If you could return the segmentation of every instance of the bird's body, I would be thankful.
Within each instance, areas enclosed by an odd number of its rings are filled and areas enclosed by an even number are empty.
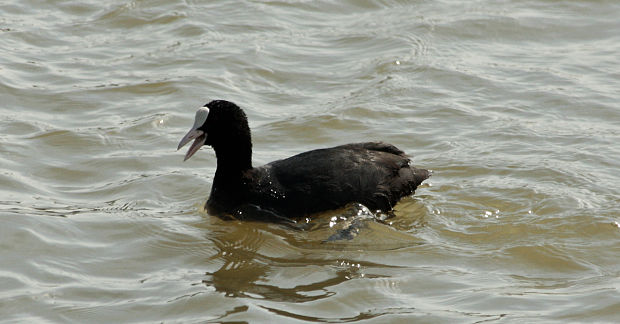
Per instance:
[[[191,139],[197,138],[185,159],[194,154],[203,143],[213,147],[217,157],[217,167],[210,195],[206,205],[209,214],[227,214],[237,218],[296,218],[342,207],[349,203],[360,203],[372,210],[389,211],[402,197],[412,194],[421,182],[429,177],[429,171],[411,166],[409,158],[395,146],[379,142],[356,143],[309,151],[255,168],[251,166],[251,138],[245,115],[241,109],[228,101],[213,101],[205,106],[207,117],[197,114],[194,127],[180,143],[179,148]]]

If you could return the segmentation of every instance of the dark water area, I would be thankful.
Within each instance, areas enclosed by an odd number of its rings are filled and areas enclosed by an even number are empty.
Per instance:
[[[380,323],[439,322],[616,322],[620,311],[620,47],[619,1],[136,1],[7,1],[0,3],[0,297],[0,322],[199,322],[369,322]],[[352,205],[302,222],[295,227],[259,222],[224,221],[203,211],[217,165],[213,151],[205,146],[188,162],[175,147],[192,123],[196,109],[214,98],[234,101],[246,111],[253,133],[255,166],[308,150],[353,142],[379,140],[392,143],[413,157],[414,165],[435,171],[432,178],[396,206],[393,218],[382,221],[361,205]]]

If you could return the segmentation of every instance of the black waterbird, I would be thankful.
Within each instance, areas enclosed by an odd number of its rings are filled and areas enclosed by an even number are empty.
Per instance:
[[[213,148],[218,161],[210,196],[205,207],[210,214],[231,215],[236,218],[296,218],[343,207],[350,203],[360,203],[372,210],[388,212],[404,196],[411,195],[420,184],[430,176],[430,171],[413,167],[404,152],[390,144],[379,142],[356,143],[309,151],[284,159],[275,161],[259,167],[252,167],[252,146],[250,129],[244,111],[234,103],[222,100],[215,100],[200,108],[196,113],[194,125],[179,143],[178,149],[194,140],[184,159],[189,159],[205,144]]]

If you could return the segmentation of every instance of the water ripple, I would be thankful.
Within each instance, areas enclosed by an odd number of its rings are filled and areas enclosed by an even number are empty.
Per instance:
[[[1,313],[14,322],[185,322],[223,321],[410,322],[555,321],[612,322],[618,312],[617,299],[619,214],[618,143],[618,4],[614,2],[563,2],[547,1],[417,2],[393,0],[341,1],[104,1],[56,2],[11,1],[1,4],[0,114],[0,195]],[[214,98],[234,100],[247,111],[253,132],[255,165],[315,148],[365,140],[381,140],[396,144],[413,157],[413,164],[436,171],[430,181],[397,205],[392,218],[375,215],[362,206],[352,206],[292,225],[223,221],[203,211],[216,167],[214,152],[206,148],[185,164],[175,145],[191,123],[195,108]]]

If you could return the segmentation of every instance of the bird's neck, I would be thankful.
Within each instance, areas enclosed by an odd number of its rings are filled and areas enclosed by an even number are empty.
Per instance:
[[[213,147],[215,151],[217,162],[216,177],[225,175],[229,177],[234,176],[239,176],[248,170],[252,168],[251,157],[252,159],[252,151],[251,144],[240,144],[232,145],[215,146]]]
[[[217,159],[217,166],[210,196],[206,207],[212,212],[220,213],[221,212],[230,212],[237,206],[243,202],[245,189],[244,188],[247,183],[247,171],[252,170],[251,159],[251,146],[247,147],[231,146],[227,145],[223,147],[214,147],[215,152]]]

